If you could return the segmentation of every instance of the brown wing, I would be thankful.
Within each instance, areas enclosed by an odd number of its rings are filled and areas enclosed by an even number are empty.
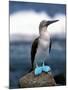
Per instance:
[[[31,60],[32,68],[33,70],[33,65],[35,57],[35,55],[37,50],[39,37],[35,39],[32,45],[31,52]]]
[[[52,39],[50,37],[50,43],[49,48],[49,52],[50,54],[52,43]]]

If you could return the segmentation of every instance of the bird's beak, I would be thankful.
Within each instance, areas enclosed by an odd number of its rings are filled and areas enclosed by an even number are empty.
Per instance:
[[[60,20],[54,20],[52,21],[47,21],[47,26],[58,21]]]

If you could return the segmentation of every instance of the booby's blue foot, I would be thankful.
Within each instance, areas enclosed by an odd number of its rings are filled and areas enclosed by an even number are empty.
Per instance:
[[[35,67],[34,74],[36,75],[40,75],[42,72],[42,67],[41,66],[39,67],[36,63],[36,69]]]
[[[43,61],[42,71],[47,72],[49,72],[51,70],[50,66],[47,65],[45,66]]]
[[[50,66],[45,65],[47,66],[45,66],[43,61],[43,66],[38,66],[36,63],[36,69],[35,67],[34,73],[35,75],[39,75],[43,72],[41,71],[48,73],[50,70],[51,72],[51,70]]]

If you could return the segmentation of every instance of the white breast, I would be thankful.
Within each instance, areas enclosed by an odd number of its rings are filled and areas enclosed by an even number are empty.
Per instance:
[[[41,35],[43,36],[40,36],[39,40],[39,44],[41,48],[49,48],[50,40],[50,36],[48,32],[46,32]]]
[[[36,66],[36,63],[39,65],[44,61],[46,60],[49,54],[49,48],[50,40],[50,36],[48,32],[44,33],[43,32],[39,39],[39,42],[37,50],[35,57],[34,66]]]

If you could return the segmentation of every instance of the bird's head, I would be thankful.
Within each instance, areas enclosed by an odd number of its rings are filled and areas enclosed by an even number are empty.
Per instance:
[[[47,27],[51,24],[56,22],[60,20],[58,20],[48,21],[44,20],[42,21],[41,21],[39,25],[39,28],[40,32],[43,28],[46,29],[47,29]]]

